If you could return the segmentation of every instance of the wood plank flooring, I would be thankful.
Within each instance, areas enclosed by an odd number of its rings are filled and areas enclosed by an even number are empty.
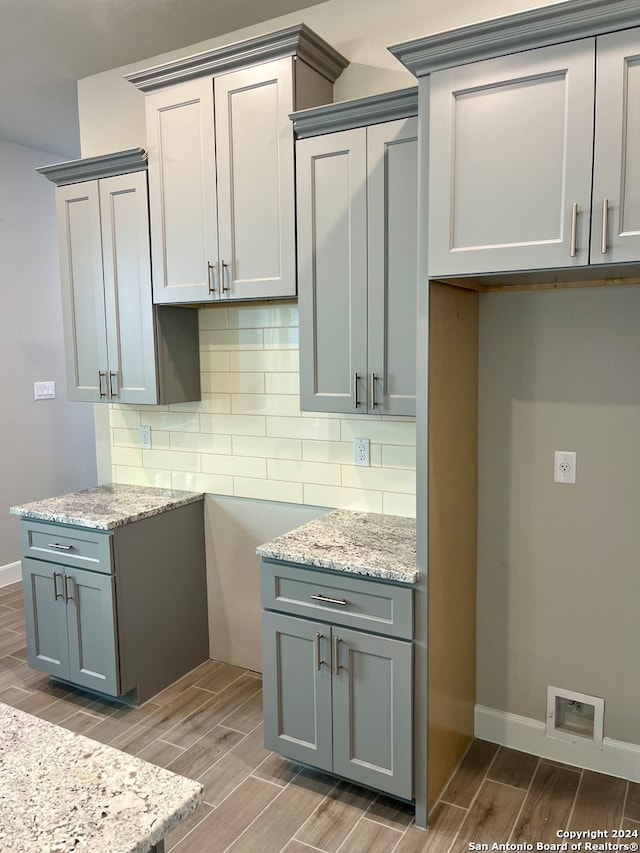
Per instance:
[[[27,667],[21,583],[0,588],[0,701],[202,782],[205,789],[204,803],[167,838],[166,849],[178,853],[310,853],[461,853],[476,844],[510,843],[521,844],[558,843],[557,829],[640,829],[640,784],[572,768],[482,741],[474,741],[431,818],[429,831],[416,829],[410,807],[367,790],[299,766],[263,749],[262,742],[261,680],[259,674],[209,660],[139,708],[129,708],[57,685],[44,675]]]

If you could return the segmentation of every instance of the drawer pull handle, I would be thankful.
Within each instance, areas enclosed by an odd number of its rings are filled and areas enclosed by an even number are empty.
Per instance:
[[[321,667],[324,662],[321,655],[321,640],[323,639],[323,635],[319,633],[316,633],[316,639],[315,637],[316,647],[316,658],[317,670],[320,671]]]
[[[336,599],[328,597],[318,594],[313,594],[309,597],[313,600],[336,605],[343,606],[348,605],[348,601],[344,599]]]
[[[48,543],[48,547],[53,549],[65,551],[69,551],[74,550],[74,546],[70,545],[65,545],[57,543]]]
[[[63,587],[65,604],[69,602],[69,600],[74,600],[72,595],[69,595],[68,588],[68,581],[71,580],[73,584],[73,580],[68,577],[65,573],[63,576]]]
[[[335,636],[334,639],[334,673],[337,677],[339,674],[341,667],[339,660],[340,652],[340,645],[341,641],[339,637]]]
[[[58,592],[57,581],[58,577],[62,578],[63,577],[62,573],[54,572],[53,574],[54,596],[54,600],[58,600],[59,598],[63,598],[63,594]]]

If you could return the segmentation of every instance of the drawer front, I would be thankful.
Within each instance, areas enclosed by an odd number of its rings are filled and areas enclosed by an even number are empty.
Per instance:
[[[24,556],[72,567],[82,568],[110,575],[113,571],[112,548],[112,534],[108,532],[75,528],[68,525],[22,520],[20,524],[20,533],[22,552]]]
[[[332,623],[405,639],[413,639],[413,590],[409,587],[396,586],[371,579],[311,569],[263,559],[261,570],[261,595],[263,608],[315,619],[322,619]]]

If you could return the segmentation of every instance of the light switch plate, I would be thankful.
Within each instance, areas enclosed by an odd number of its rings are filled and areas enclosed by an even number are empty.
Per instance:
[[[34,399],[36,400],[55,399],[56,395],[55,386],[55,381],[36,381],[34,384]]]

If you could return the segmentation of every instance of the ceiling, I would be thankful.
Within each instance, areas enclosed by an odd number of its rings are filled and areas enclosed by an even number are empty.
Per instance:
[[[79,141],[76,81],[84,77],[196,43],[282,15],[316,5],[323,0],[0,0],[0,138],[61,155],[63,159],[79,156]]]

